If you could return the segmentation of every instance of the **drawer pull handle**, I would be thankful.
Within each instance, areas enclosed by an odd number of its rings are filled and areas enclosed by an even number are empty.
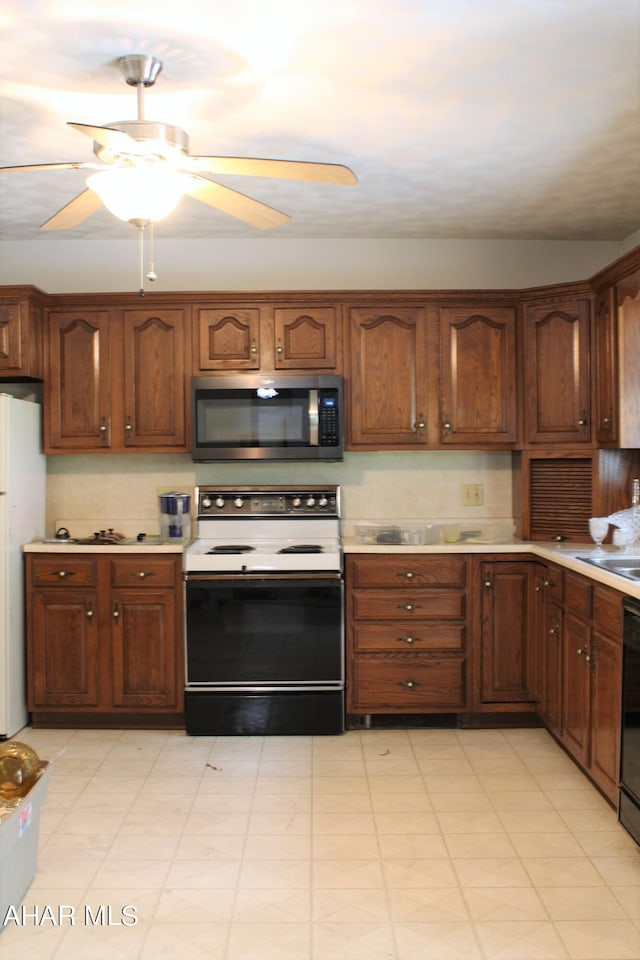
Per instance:
[[[64,570],[55,571],[54,575],[61,579],[75,575],[75,571],[69,571],[62,569]]]
[[[419,609],[420,605],[409,603],[404,604],[398,604],[397,607],[398,609],[402,609],[410,612],[416,609]]]
[[[156,575],[154,571],[146,571],[142,570],[138,572],[133,572],[129,575],[139,578],[137,579],[144,579],[148,577]]]
[[[399,684],[402,687],[408,689],[414,689],[417,685],[416,681],[409,679],[408,680],[400,681]]]
[[[397,638],[397,642],[403,642],[408,644],[412,644],[417,642],[421,642],[422,638],[414,636],[401,636]]]

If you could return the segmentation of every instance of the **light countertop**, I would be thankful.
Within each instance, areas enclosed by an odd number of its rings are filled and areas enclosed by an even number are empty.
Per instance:
[[[594,555],[594,546],[592,542],[581,544],[572,543],[569,547],[566,543],[554,544],[514,540],[510,542],[489,544],[460,542],[453,544],[415,545],[364,544],[356,542],[355,538],[343,538],[343,550],[345,554],[409,554],[413,555],[444,554],[470,554],[497,555],[512,554],[515,560],[520,555],[534,556],[570,569],[632,597],[640,599],[640,582],[632,581],[622,576],[597,567],[584,561],[580,557]],[[615,557],[630,556],[640,557],[640,547],[628,548],[624,551],[615,547],[604,547],[606,552]]]
[[[59,553],[80,554],[95,553],[99,554],[108,553],[129,554],[182,553],[188,544],[181,541],[162,540],[157,537],[151,537],[141,542],[121,544],[90,544],[70,543],[63,540],[53,542],[49,541],[35,541],[22,545],[23,553]]]

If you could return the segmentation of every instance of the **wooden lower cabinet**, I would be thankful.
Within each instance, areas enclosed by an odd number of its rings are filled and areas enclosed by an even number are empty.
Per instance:
[[[564,587],[564,572],[561,568],[551,565],[539,565],[537,590],[541,598],[541,612],[538,637],[538,660],[539,692],[538,713],[540,718],[551,733],[559,737],[562,726],[562,683],[563,631],[564,613],[563,609]]]
[[[28,691],[29,707],[34,725],[107,724],[175,725],[183,710],[183,671],[181,555],[72,555],[62,554],[26,554]]]
[[[622,594],[569,570],[565,577],[565,598],[562,665],[562,713],[560,731],[554,731],[567,750],[613,804],[617,802],[619,774],[622,680]]]
[[[435,713],[464,711],[467,705],[466,594],[468,575],[468,562],[466,556],[365,554],[346,556],[347,604],[347,713],[352,716],[391,713]]]
[[[476,580],[480,594],[480,634],[476,660],[478,664],[474,710],[487,711],[515,710],[533,712],[537,705],[537,677],[536,636],[539,613],[537,585],[537,564],[532,561],[508,559],[493,559],[478,562]]]

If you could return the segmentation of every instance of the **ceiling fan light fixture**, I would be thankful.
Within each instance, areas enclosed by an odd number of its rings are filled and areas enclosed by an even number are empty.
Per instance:
[[[173,212],[189,185],[189,177],[172,169],[158,165],[143,165],[118,168],[99,172],[88,177],[87,186],[97,194],[106,208],[119,219],[128,222],[156,222],[164,219]]]

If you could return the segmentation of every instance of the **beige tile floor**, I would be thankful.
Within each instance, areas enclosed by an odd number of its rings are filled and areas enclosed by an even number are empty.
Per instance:
[[[25,924],[11,923],[0,936],[0,957],[36,960],[410,960],[638,960],[640,956],[640,850],[617,823],[615,814],[544,730],[381,730],[377,729],[324,738],[188,738],[179,732],[91,731],[21,731],[20,736],[56,765],[41,822],[38,871],[24,902]],[[48,909],[53,917],[38,925],[28,915]],[[137,924],[122,923],[130,905]]]

